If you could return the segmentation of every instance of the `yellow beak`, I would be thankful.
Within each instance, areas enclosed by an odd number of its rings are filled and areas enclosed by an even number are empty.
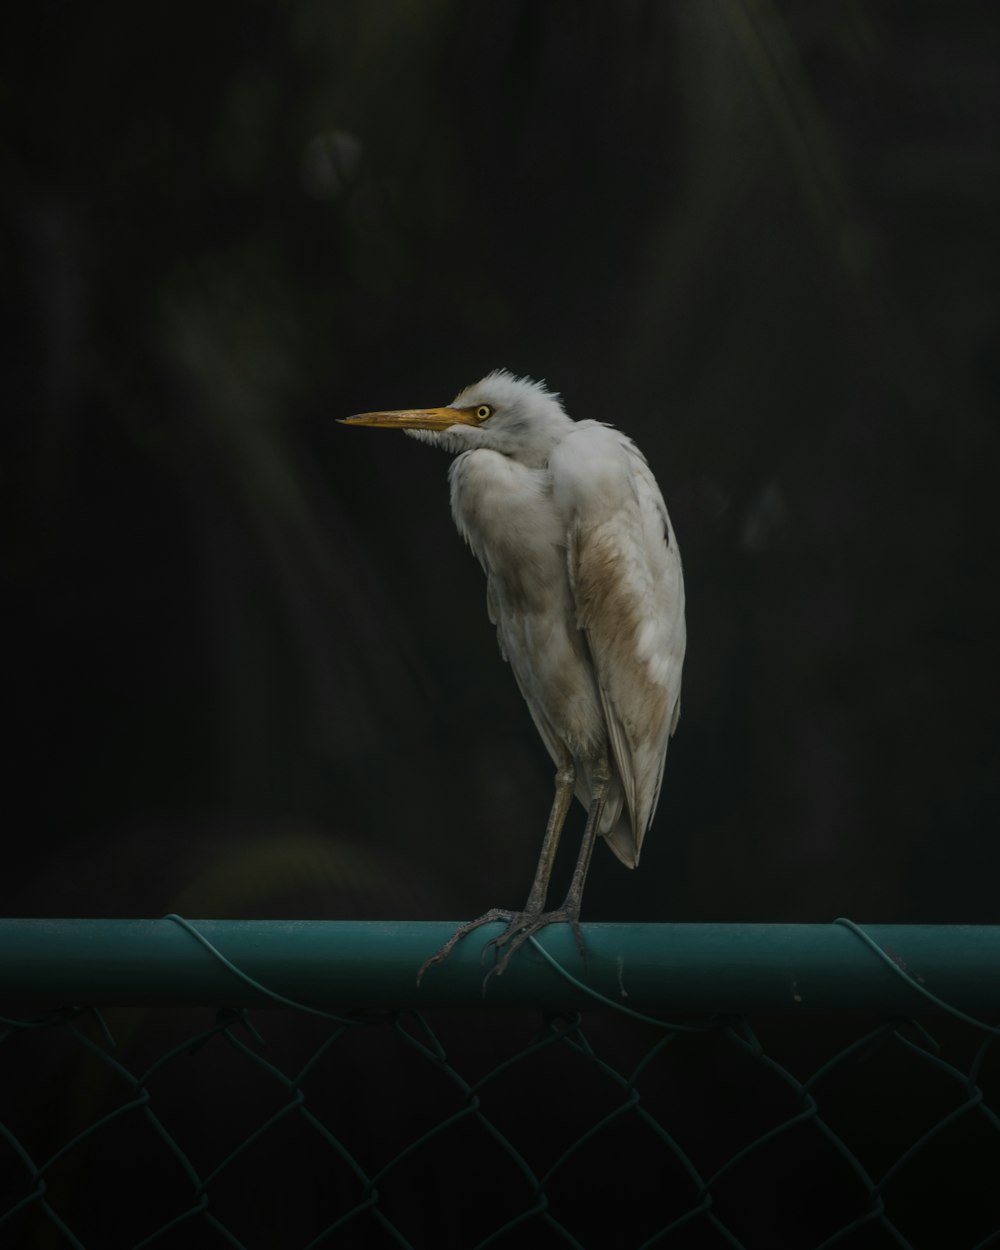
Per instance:
[[[457,424],[479,425],[475,408],[438,407],[433,408],[378,411],[354,415],[339,421],[343,424],[408,429],[443,430]]]

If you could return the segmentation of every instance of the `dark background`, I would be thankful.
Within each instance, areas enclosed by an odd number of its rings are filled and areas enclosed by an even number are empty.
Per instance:
[[[609,420],[637,439],[664,489],[686,563],[689,639],[682,723],[670,753],[660,809],[636,875],[598,849],[584,909],[589,919],[997,921],[998,710],[998,171],[995,6],[894,3],[444,3],[290,0],[282,4],[12,5],[0,43],[3,403],[0,492],[4,503],[6,840],[0,911],[8,915],[465,917],[524,900],[547,811],[552,771],[486,620],[482,574],[450,524],[445,457],[399,436],[340,428],[334,418],[372,407],[440,403],[496,365],[549,380],[575,417]]]

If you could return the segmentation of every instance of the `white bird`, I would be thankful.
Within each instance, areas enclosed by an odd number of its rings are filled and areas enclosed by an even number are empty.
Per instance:
[[[662,495],[642,453],[628,437],[604,423],[569,418],[558,396],[539,383],[498,369],[464,390],[447,407],[370,412],[347,418],[343,423],[399,429],[456,455],[449,472],[453,520],[486,572],[488,613],[536,726],[556,767],[555,794],[530,894],[522,912],[495,908],[461,927],[419,971],[443,960],[463,937],[481,925],[503,919],[507,928],[483,948],[505,949],[493,971],[501,973],[515,950],[551,922],[569,922],[583,954],[579,919],[584,882],[598,834],[626,867],[635,868],[657,805],[669,740],[678,723],[686,636],[681,558]],[[574,793],[589,813],[566,900],[555,910],[545,911],[547,890],[560,834]]]

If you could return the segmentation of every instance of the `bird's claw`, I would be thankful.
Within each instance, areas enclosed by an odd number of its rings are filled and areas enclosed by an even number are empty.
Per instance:
[[[422,979],[429,967],[443,962],[459,942],[466,936],[480,926],[500,920],[510,923],[515,919],[512,913],[503,909],[493,908],[479,917],[459,927],[441,947],[421,965],[417,975],[417,986],[420,986]],[[484,945],[481,961],[485,956],[485,951],[491,942]]]

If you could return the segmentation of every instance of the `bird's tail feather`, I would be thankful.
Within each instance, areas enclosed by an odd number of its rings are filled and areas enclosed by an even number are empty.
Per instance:
[[[599,831],[615,855],[626,867],[636,868],[639,858],[639,849],[632,822],[619,778],[613,774],[608,785]],[[591,790],[591,779],[588,775],[578,779],[577,796],[584,807],[588,807]]]

